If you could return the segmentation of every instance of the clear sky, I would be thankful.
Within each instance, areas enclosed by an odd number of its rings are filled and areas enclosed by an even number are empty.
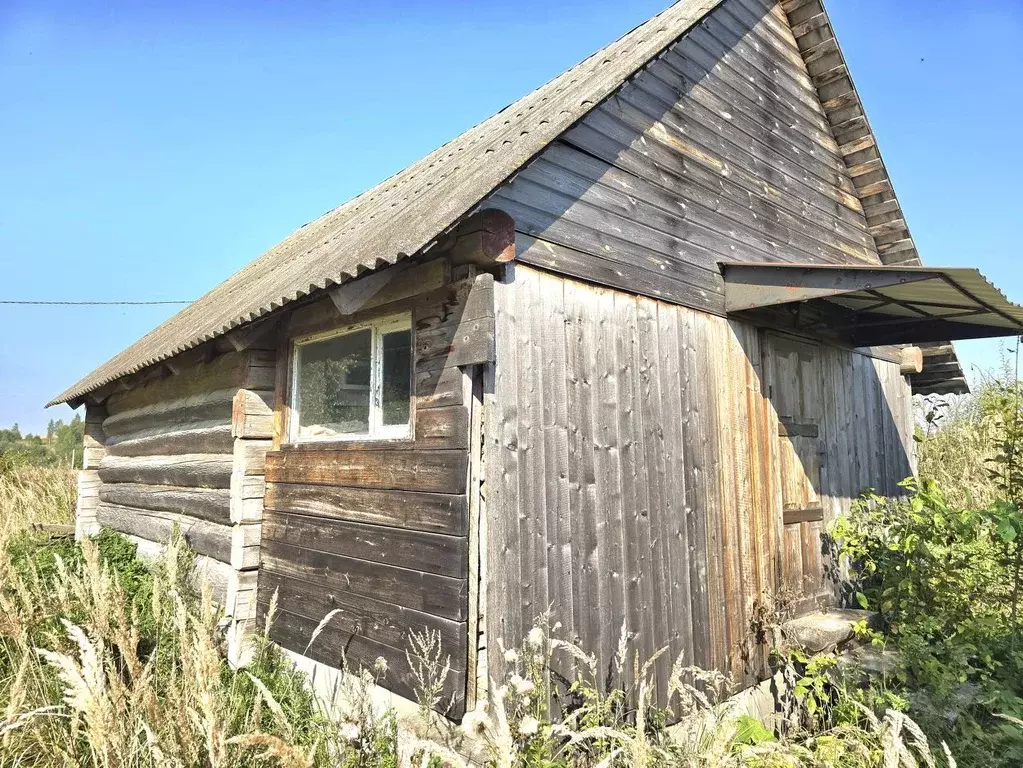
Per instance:
[[[583,0],[315,2],[129,2],[125,0],[0,0],[0,299],[83,300],[178,300],[198,297],[298,227],[403,167],[547,80],[665,7],[666,0]],[[1023,303],[1019,129],[1023,117],[1023,4],[1019,0],[832,0],[829,9],[920,250],[929,265],[976,265],[1013,299]],[[173,308],[0,307],[0,424],[41,431],[49,418],[71,416],[65,405],[44,412],[43,403],[172,314]],[[968,342],[958,345],[965,366],[994,367],[1004,342]]]

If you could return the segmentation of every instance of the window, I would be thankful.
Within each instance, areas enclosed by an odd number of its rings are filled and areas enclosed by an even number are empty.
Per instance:
[[[390,318],[300,340],[295,345],[292,392],[291,439],[295,441],[407,437],[410,433],[411,400],[412,340],[410,316]]]

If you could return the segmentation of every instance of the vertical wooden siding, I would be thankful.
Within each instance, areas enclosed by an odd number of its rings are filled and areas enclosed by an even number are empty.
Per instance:
[[[773,0],[726,0],[689,33],[545,151],[490,200],[515,218],[520,261],[613,287],[723,314],[723,301],[718,262],[735,260],[831,263],[880,263],[853,183],[783,11]]]
[[[698,311],[581,283],[517,264],[511,277],[496,287],[497,351],[494,409],[486,421],[486,448],[489,582],[488,634],[510,646],[518,643],[535,618],[550,608],[567,633],[596,653],[606,671],[624,621],[644,657],[666,644],[670,649],[657,669],[658,688],[663,695],[671,662],[681,653],[685,662],[742,673],[739,650],[746,640],[753,599],[777,587],[781,521],[775,472],[777,424],[770,402],[762,396],[761,335],[759,329]],[[826,419],[835,421],[820,489],[830,519],[868,484],[888,492],[909,472],[902,441],[908,439],[908,389],[896,365],[828,347],[824,365],[831,383]]]

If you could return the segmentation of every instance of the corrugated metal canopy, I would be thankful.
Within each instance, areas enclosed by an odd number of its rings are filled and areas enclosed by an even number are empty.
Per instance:
[[[1023,334],[1023,307],[1012,303],[975,268],[841,266],[798,264],[722,263],[725,286],[726,309],[730,314],[801,302],[813,302],[817,311],[810,323],[857,346],[875,346],[1016,335]]]

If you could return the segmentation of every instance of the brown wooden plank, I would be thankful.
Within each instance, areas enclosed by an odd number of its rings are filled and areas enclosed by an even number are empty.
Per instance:
[[[387,672],[378,677],[379,684],[397,694],[412,700],[416,699],[415,684],[403,649],[396,649],[361,634],[353,634],[327,626],[310,647],[309,642],[317,626],[317,621],[280,611],[271,629],[270,637],[284,647],[303,654],[316,661],[337,668],[345,659],[351,670],[367,669],[372,673],[377,659],[382,658],[387,662]],[[446,677],[441,708],[449,717],[460,718],[464,710],[465,672],[453,671]]]
[[[261,556],[263,565],[279,573],[313,583],[322,584],[325,589],[342,590],[450,619],[461,621],[466,618],[466,579],[458,579],[305,549],[270,539],[261,543]]]
[[[402,650],[409,645],[410,633],[432,631],[439,634],[443,647],[451,656],[452,667],[458,669],[465,668],[465,624],[356,594],[343,590],[328,590],[320,583],[306,582],[263,567],[259,573],[258,596],[259,602],[267,606],[276,591],[281,610],[318,622],[332,611],[339,611],[330,622],[331,626],[352,634],[364,634],[381,643]]]
[[[824,517],[824,511],[823,507],[809,507],[811,508],[793,509],[788,509],[783,512],[783,521],[786,526],[809,522],[823,521]]]
[[[465,450],[406,451],[326,449],[319,451],[282,449],[266,456],[266,478],[268,482],[330,485],[354,488],[372,488],[458,494],[465,493],[467,457]]]
[[[415,409],[417,415],[428,409],[448,407],[463,404],[463,375],[461,369],[457,367],[445,367],[423,371],[417,370],[414,375]]]
[[[467,578],[467,539],[462,536],[454,536],[376,525],[369,525],[340,520],[305,516],[268,510],[264,513],[262,537],[264,541],[272,540],[298,547],[457,578]]]
[[[336,487],[321,485],[267,483],[265,505],[267,509],[362,523],[381,525],[453,535],[464,535],[468,529],[465,495]]]

